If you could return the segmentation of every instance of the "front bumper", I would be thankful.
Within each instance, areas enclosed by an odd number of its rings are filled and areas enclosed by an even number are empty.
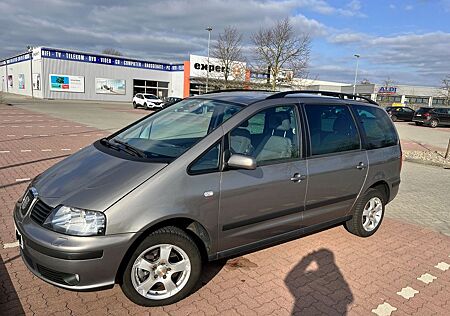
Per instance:
[[[131,233],[105,236],[81,237],[64,235],[44,228],[30,219],[29,214],[21,216],[19,204],[17,204],[14,211],[14,220],[21,243],[20,252],[25,265],[37,276],[43,280],[56,286],[68,289],[81,291],[90,289],[112,287],[115,282],[118,269],[122,259],[131,245],[135,234]]]

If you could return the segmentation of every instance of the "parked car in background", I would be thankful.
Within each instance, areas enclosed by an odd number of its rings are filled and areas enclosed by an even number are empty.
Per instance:
[[[429,119],[431,115],[431,113],[430,112],[435,108],[429,107],[422,107],[415,111],[414,116],[412,121],[416,123],[415,124],[420,126],[429,121]]]
[[[396,121],[400,120],[405,121],[412,121],[414,114],[415,113],[413,109],[408,107],[400,107],[393,106],[389,107],[386,107],[386,111],[389,115],[392,121]]]
[[[446,107],[436,107],[431,111],[430,110],[429,115],[427,115],[427,120],[423,124],[431,127],[434,128],[440,125],[446,126],[450,126],[450,108]]]
[[[174,97],[168,97],[163,104],[163,107],[166,107],[171,105],[182,100],[182,98]]]
[[[134,96],[133,101],[133,108],[143,107],[146,109],[162,109],[163,107],[163,101],[156,96],[157,95],[151,94],[138,93]]]
[[[370,99],[340,93],[291,91],[283,92],[240,91],[211,93],[185,99],[152,115],[147,116],[68,157],[33,179],[16,206],[13,215],[20,252],[25,264],[36,276],[56,286],[78,291],[109,287],[118,282],[126,296],[135,303],[145,306],[155,306],[175,303],[197,289],[204,262],[239,255],[341,224],[352,234],[362,237],[372,236],[381,225],[387,204],[395,198],[399,189],[402,154],[398,134],[387,113]]]

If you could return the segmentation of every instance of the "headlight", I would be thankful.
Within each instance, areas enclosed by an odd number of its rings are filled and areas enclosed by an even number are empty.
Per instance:
[[[48,216],[43,225],[48,228],[55,231],[71,235],[82,236],[104,235],[105,231],[105,224],[106,220],[105,215],[101,212],[86,210],[65,206],[61,206],[57,208]]]

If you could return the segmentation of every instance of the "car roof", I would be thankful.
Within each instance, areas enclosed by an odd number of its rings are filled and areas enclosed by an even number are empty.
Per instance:
[[[371,104],[366,101],[362,102],[357,100],[349,99],[343,99],[329,95],[320,95],[313,93],[304,92],[300,91],[296,92],[297,91],[283,92],[287,95],[281,95],[282,93],[272,91],[258,90],[239,90],[235,91],[231,90],[229,91],[224,91],[212,92],[194,96],[191,98],[210,99],[238,103],[244,105],[249,105],[256,102],[269,99],[298,98],[302,100],[303,99],[308,102],[314,103],[318,103],[326,101],[337,103],[373,105],[378,106],[375,104]],[[322,92],[325,93],[334,94],[331,92]],[[339,93],[336,93],[337,96]]]

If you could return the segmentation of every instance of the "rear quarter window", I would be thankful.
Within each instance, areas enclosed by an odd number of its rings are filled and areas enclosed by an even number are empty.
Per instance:
[[[364,132],[368,149],[374,149],[392,146],[398,144],[398,139],[396,130],[386,112],[381,109],[369,106],[357,105],[353,105],[353,109],[355,110],[356,116]]]

